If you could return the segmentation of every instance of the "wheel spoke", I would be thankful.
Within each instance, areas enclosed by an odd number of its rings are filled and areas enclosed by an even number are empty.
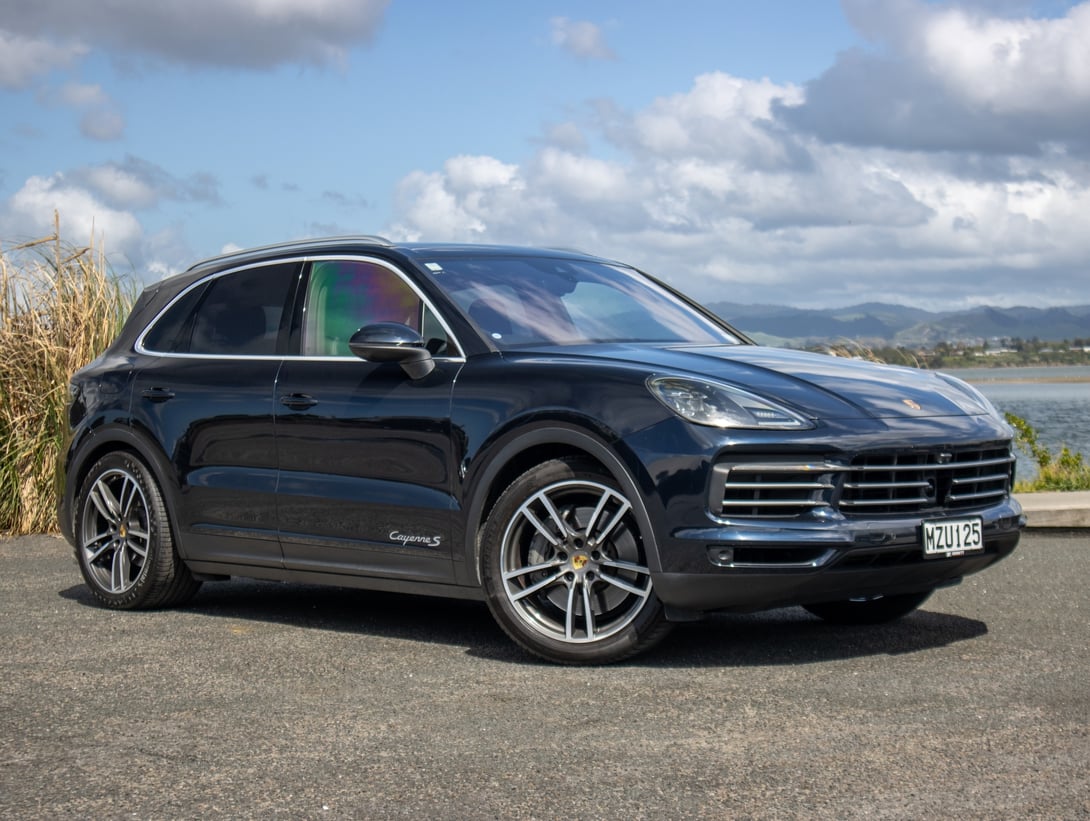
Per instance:
[[[570,584],[568,588],[567,602],[565,616],[565,638],[571,641],[574,637],[574,609],[575,589],[576,585]]]
[[[585,583],[580,585],[584,611],[586,639],[591,641],[594,637],[594,616],[590,598],[590,586]]]
[[[149,533],[141,529],[129,526],[128,531],[130,538],[135,538],[140,540],[146,544],[149,539]]]
[[[603,557],[600,562],[601,566],[627,571],[646,576],[650,574],[647,567],[630,562],[618,559],[614,559],[607,557]]]
[[[602,573],[597,577],[602,581],[626,591],[634,595],[644,598],[648,596],[650,592],[650,586],[643,588],[638,587],[631,583],[618,577]]]
[[[563,573],[558,573],[546,578],[527,588],[520,590],[516,593],[509,592],[508,594],[513,602],[517,602],[530,595],[538,591],[555,583],[563,578]]]
[[[97,534],[87,540],[82,548],[89,554],[87,559],[88,563],[96,561],[111,545],[113,536],[110,532],[107,531]]]
[[[595,535],[588,530],[588,536],[591,536],[596,542],[600,544],[607,541],[610,533],[614,531],[621,522],[631,508],[630,503],[622,498],[620,507],[606,526],[599,534]]]
[[[571,531],[556,508],[553,503],[546,494],[543,492],[537,495],[542,504],[556,525],[562,537],[567,537]]]
[[[508,581],[525,575],[547,570],[560,566],[563,562],[558,559],[554,559],[547,562],[534,565],[528,566],[502,573],[504,581]]]
[[[147,558],[147,547],[134,541],[131,537],[131,532],[130,534],[130,538],[126,540],[125,546],[141,558]]]
[[[598,520],[609,500],[613,495],[610,491],[606,490],[601,495],[595,508],[586,525],[585,531],[588,537],[593,538],[594,531]]]
[[[92,502],[103,518],[111,522],[117,522],[120,517],[120,509],[117,501],[110,489],[104,480],[99,480],[94,486],[90,494]]]
[[[546,527],[529,508],[528,506],[524,506],[521,510],[523,516],[552,546],[556,547],[560,546],[560,540],[547,529]]]
[[[122,592],[126,589],[131,567],[128,552],[123,546],[119,546],[114,554],[111,569],[111,592],[117,593]]]
[[[139,487],[131,478],[126,477],[122,486],[119,503],[119,508],[120,518],[127,520],[131,514],[132,506],[139,497]]]

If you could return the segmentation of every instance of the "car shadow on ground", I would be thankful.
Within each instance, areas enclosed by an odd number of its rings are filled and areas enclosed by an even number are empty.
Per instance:
[[[238,579],[205,584],[195,598],[176,612],[226,619],[239,619],[291,625],[296,627],[464,647],[469,655],[497,662],[545,665],[522,651],[499,629],[482,602],[406,595],[343,588]],[[989,632],[984,621],[922,609],[900,620],[884,625],[852,627],[829,625],[799,608],[785,608],[753,614],[709,614],[703,621],[679,624],[661,645],[622,664],[627,666],[664,668],[720,666],[737,667],[809,664],[864,657],[915,653],[981,637]],[[77,585],[59,592],[61,597],[89,607],[98,607],[85,586]]]

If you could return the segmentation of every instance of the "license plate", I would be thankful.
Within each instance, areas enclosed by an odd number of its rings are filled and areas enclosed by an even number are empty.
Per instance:
[[[984,546],[982,535],[982,526],[980,517],[949,519],[924,522],[922,526],[922,538],[925,557],[959,556],[968,553],[982,551]]]

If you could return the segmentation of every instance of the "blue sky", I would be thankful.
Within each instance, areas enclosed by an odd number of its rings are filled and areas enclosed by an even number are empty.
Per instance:
[[[929,307],[1090,304],[1090,2],[823,0],[629,2],[438,2],[431,0],[120,0],[104,5],[79,0],[0,0],[0,234],[4,246],[49,233],[55,208],[67,238],[84,243],[93,232],[117,269],[150,281],[222,250],[322,234],[379,233],[394,238],[570,246],[633,262],[706,301],[838,306],[877,300]]]

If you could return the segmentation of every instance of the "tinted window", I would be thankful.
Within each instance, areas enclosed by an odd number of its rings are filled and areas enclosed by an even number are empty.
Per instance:
[[[536,257],[453,257],[430,260],[426,266],[457,303],[499,348],[541,344],[581,344],[593,342],[679,342],[709,344],[738,344],[738,338],[652,280],[627,267],[589,261]]]
[[[275,355],[286,302],[290,295],[298,268],[297,262],[251,268],[223,275],[189,292],[171,306],[146,336],[143,346],[150,350],[165,352],[225,355]]]
[[[190,334],[192,327],[191,319],[207,288],[207,282],[191,289],[173,304],[146,335],[143,344],[147,350],[167,353],[188,351]]]
[[[433,353],[445,353],[448,345],[445,331],[411,286],[393,271],[377,263],[354,260],[332,260],[313,263],[307,291],[302,350],[304,356],[352,356],[348,343],[353,334],[366,325],[381,322],[395,322],[409,326],[423,335]]]

